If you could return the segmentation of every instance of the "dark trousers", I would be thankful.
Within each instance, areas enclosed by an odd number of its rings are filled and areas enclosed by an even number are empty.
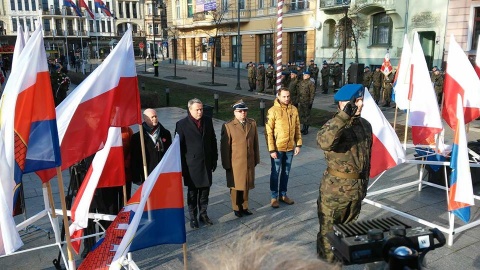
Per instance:
[[[154,69],[154,76],[157,77],[158,77],[159,73],[158,70],[158,66],[155,66]]]
[[[198,213],[202,216],[206,216],[207,214],[207,210],[209,195],[210,187],[200,188],[198,188],[188,187],[187,196],[187,203],[189,210],[190,218],[192,219],[197,218]]]

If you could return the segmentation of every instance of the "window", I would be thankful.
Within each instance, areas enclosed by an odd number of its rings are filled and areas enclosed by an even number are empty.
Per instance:
[[[475,11],[474,13],[475,15],[474,20],[472,40],[471,44],[472,44],[471,48],[472,50],[476,50],[478,42],[478,37],[480,34],[480,7],[475,7]]]
[[[241,36],[240,38],[240,42],[237,42],[237,40],[238,36],[232,36],[232,41],[231,39],[232,47],[232,62],[234,63],[241,62],[242,60],[242,53]],[[238,52],[237,50],[238,47]]]
[[[264,0],[258,0],[258,8],[260,9],[264,8]]]
[[[29,4],[30,4],[28,0],[26,1],[25,2],[25,10],[28,11],[30,10]]]
[[[37,10],[36,5],[36,1],[34,0],[32,0],[31,3],[32,10]]]
[[[326,47],[334,47],[335,45],[336,28],[335,27],[336,24],[334,20],[328,19],[330,20],[325,21],[323,25],[324,28],[323,33],[323,46]]]
[[[12,18],[12,23],[13,31],[16,32],[17,30],[17,26],[18,28],[17,23],[17,19],[16,18]]]
[[[48,0],[42,0],[42,7],[43,11],[48,11],[49,9]]]
[[[306,37],[306,32],[295,32],[290,34],[289,62],[294,62],[296,63],[301,62],[305,62],[306,56],[307,45],[306,42],[307,42]]]
[[[178,0],[176,0],[175,5],[176,3],[176,19],[180,19],[181,18],[180,7],[180,1]]]
[[[278,0],[271,0],[271,7],[277,7],[278,2],[276,1]]]
[[[245,0],[237,0],[239,1],[240,9],[245,9]]]
[[[222,0],[222,9],[223,11],[227,11],[229,8],[229,1],[227,0]]]
[[[43,26],[45,31],[51,31],[50,22],[50,20],[48,19],[44,19],[43,22]]]
[[[193,8],[193,0],[187,0],[187,17],[189,18],[193,18],[194,9]]]
[[[306,0],[292,0],[290,4],[290,10],[294,11],[295,10],[301,10],[308,9],[308,1]]]
[[[372,21],[373,19],[372,45],[391,45],[393,23],[390,17],[390,16],[385,13],[380,13],[372,16]]]
[[[18,0],[17,2],[18,6],[18,9],[16,9],[20,11],[23,10],[22,7],[22,0]]]
[[[273,59],[273,34],[266,34],[262,35],[259,35],[260,41],[260,47],[259,58],[260,62],[268,63],[269,61]]]
[[[15,10],[15,0],[10,0],[10,5],[12,10]],[[16,31],[15,29],[14,31]]]

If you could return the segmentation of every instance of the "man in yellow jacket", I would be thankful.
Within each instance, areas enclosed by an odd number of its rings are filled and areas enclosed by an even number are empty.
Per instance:
[[[274,209],[279,207],[279,200],[289,205],[294,204],[293,200],[287,196],[287,189],[289,174],[293,158],[293,156],[299,154],[302,144],[302,140],[300,128],[300,123],[297,108],[290,103],[290,91],[286,88],[281,88],[278,93],[273,106],[268,110],[267,121],[265,129],[265,133],[268,150],[270,152],[271,162],[270,191],[271,189],[271,205]]]

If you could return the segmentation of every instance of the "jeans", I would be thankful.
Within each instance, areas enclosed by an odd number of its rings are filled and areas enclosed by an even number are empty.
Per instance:
[[[294,150],[286,152],[277,152],[277,159],[271,158],[271,167],[270,186],[271,194],[274,199],[278,198],[279,194],[282,196],[286,196],[289,174],[290,170],[294,153]],[[280,173],[280,188],[278,183],[279,175]]]

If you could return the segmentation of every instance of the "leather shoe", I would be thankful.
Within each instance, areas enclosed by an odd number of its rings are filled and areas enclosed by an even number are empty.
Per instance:
[[[199,228],[199,224],[197,219],[196,218],[190,221],[190,227],[193,229],[197,229]]]
[[[253,214],[253,213],[247,209],[243,209],[245,210],[242,210],[242,214],[244,215],[248,215],[246,216],[251,215]]]
[[[271,206],[274,208],[279,208],[279,204],[277,199],[271,199]]]
[[[234,210],[234,212],[235,216],[240,217],[238,218],[243,217],[243,215],[241,211],[238,211]]]
[[[209,218],[207,215],[202,216],[200,217],[200,221],[207,225],[213,225],[213,223]]]
[[[295,204],[294,203],[294,201],[286,196],[282,196],[281,198],[280,196],[280,201],[285,203],[289,205]]]

